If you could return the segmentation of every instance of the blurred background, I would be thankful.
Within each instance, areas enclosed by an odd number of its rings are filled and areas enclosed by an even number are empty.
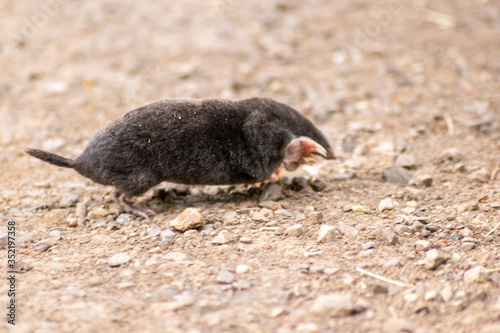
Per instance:
[[[360,117],[372,125],[402,118],[409,125],[417,116],[450,113],[474,121],[496,105],[500,64],[500,13],[498,2],[483,0],[461,2],[451,1],[400,0],[396,1],[251,1],[234,0],[180,1],[112,1],[44,0],[39,2],[1,1],[0,80],[1,143],[5,144],[21,140],[44,140],[58,131],[91,133],[128,110],[160,99],[182,97],[200,98],[211,97],[238,99],[254,96],[267,96],[287,103],[321,123],[337,118],[344,126]]]

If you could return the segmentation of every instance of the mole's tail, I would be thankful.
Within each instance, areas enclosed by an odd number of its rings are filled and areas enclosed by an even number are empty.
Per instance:
[[[70,168],[74,168],[76,164],[74,160],[63,157],[52,153],[37,149],[33,149],[29,148],[30,149],[26,149],[26,153],[32,156],[42,160],[60,167]]]

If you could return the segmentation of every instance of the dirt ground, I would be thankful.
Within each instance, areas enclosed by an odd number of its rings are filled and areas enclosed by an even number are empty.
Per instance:
[[[495,1],[407,1],[250,1],[228,0],[189,1],[43,0],[37,2],[0,1],[0,214],[0,234],[2,279],[0,297],[2,318],[10,301],[5,243],[8,221],[16,221],[16,326],[1,321],[1,332],[272,332],[500,332],[500,248],[499,244],[500,176],[500,115],[500,4]],[[184,187],[164,184],[136,199],[136,204],[152,208],[157,214],[150,221],[120,213],[109,197],[112,188],[95,184],[73,171],[52,166],[23,154],[29,146],[76,158],[96,131],[131,109],[158,100],[177,97],[242,99],[255,96],[269,97],[287,103],[313,120],[332,143],[339,158],[289,175],[271,190],[254,187]],[[186,208],[199,208],[207,225],[198,230],[170,231],[170,222]],[[402,184],[386,181],[402,170],[391,166],[407,167]],[[262,193],[275,201],[261,203]],[[319,241],[320,229],[330,232]]]

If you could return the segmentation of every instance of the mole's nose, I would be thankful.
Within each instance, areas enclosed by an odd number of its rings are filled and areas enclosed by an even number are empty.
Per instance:
[[[333,151],[329,150],[328,149],[326,158],[329,159],[336,159],[336,157]]]

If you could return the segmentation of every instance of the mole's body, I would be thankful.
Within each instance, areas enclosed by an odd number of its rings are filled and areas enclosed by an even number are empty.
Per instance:
[[[220,185],[265,182],[282,163],[287,170],[294,170],[300,165],[305,163],[304,159],[318,155],[328,158],[334,158],[333,150],[324,136],[312,123],[299,113],[286,105],[269,99],[252,98],[240,101],[231,101],[214,99],[196,100],[167,100],[154,103],[129,112],[99,131],[89,143],[81,155],[73,160],[36,149],[27,150],[28,154],[59,166],[73,168],[82,175],[98,183],[117,187],[113,197],[123,209],[147,217],[145,211],[128,204],[124,199],[139,195],[163,181],[197,185]]]

